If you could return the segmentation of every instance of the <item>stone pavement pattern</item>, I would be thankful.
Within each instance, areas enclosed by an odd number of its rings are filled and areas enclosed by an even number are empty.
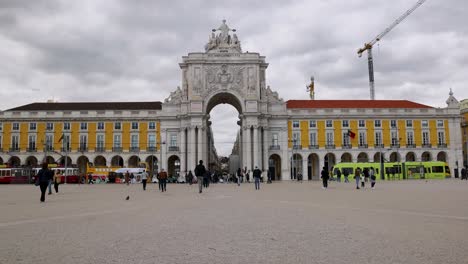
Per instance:
[[[468,183],[457,180],[378,183],[376,190],[353,190],[353,184],[331,183],[329,190],[322,190],[318,182],[262,184],[260,191],[254,191],[254,184],[243,184],[240,188],[232,184],[212,184],[202,195],[197,194],[197,185],[168,185],[166,193],[157,192],[157,185],[149,185],[146,192],[141,191],[141,185],[61,185],[61,193],[46,197],[46,203],[39,204],[39,187],[20,185],[0,185],[0,263],[228,263],[458,263],[468,263]],[[131,200],[124,201],[128,193]]]

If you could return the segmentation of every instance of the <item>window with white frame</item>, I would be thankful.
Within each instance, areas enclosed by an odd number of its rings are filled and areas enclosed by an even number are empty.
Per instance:
[[[299,128],[300,127],[299,122],[300,121],[296,121],[296,120],[292,122],[292,127],[295,128]]]
[[[445,132],[441,131],[439,131],[438,134],[438,144],[441,145],[445,144]]]
[[[365,146],[366,144],[366,132],[362,131],[360,131],[359,134],[359,145],[361,146]]]
[[[12,135],[11,140],[12,138],[11,142],[11,146],[12,150],[19,150],[19,136],[17,135]]]
[[[149,134],[148,137],[148,147],[153,148],[157,147],[156,146],[156,135],[154,134]]]
[[[272,146],[278,146],[278,135],[277,133],[273,133],[272,136]]]
[[[382,132],[378,131],[379,132],[375,132],[375,144],[379,146],[382,145]]]
[[[88,129],[87,122],[81,122],[80,125],[80,130],[87,130]]]
[[[332,128],[333,126],[333,121],[331,120],[326,120],[326,127],[328,128]]]
[[[29,135],[28,138],[28,148],[31,152],[32,151],[36,150],[36,136],[34,135]]]
[[[294,132],[293,135],[293,146],[297,146],[301,145],[300,138],[300,132]]]
[[[429,145],[429,132],[427,131],[423,131],[422,134],[422,144],[425,145]]]
[[[97,140],[96,144],[98,149],[103,150],[104,150],[105,143],[104,142],[104,134],[98,134],[97,136]]]
[[[15,131],[19,131],[19,126],[20,128],[19,123],[16,123],[16,122],[12,124],[12,130]]]
[[[177,135],[173,134],[172,134],[170,138],[170,146],[172,147],[176,147],[177,145]]]
[[[392,146],[398,145],[399,144],[398,137],[398,133],[396,131],[392,131],[391,134],[391,142]]]
[[[104,130],[105,127],[104,122],[98,122],[97,125],[97,130]]]
[[[349,128],[349,120],[342,120],[342,127],[345,128]]]
[[[363,128],[365,127],[365,120],[358,120],[358,127]]]
[[[116,134],[114,135],[113,146],[115,148],[120,148],[122,146],[121,141],[121,136],[120,134]]]
[[[29,130],[32,131],[36,131],[37,127],[37,124],[34,122],[30,123],[29,124]]]
[[[63,125],[63,130],[68,130],[66,131],[70,130],[71,126],[69,122],[64,122]]]
[[[70,151],[71,149],[71,144],[70,135],[66,134],[63,137],[62,143],[62,147],[64,151]]]
[[[424,128],[428,128],[429,127],[428,124],[428,120],[422,120],[421,122],[421,126]]]
[[[319,145],[317,143],[317,133],[315,132],[311,132],[309,135],[310,145],[315,146]]]
[[[395,120],[390,120],[390,127],[393,128],[397,128],[397,121]]]
[[[408,128],[412,128],[413,126],[413,120],[406,120],[406,127]]]
[[[343,132],[343,145],[346,146],[350,146],[350,138],[348,134],[348,132]]]
[[[317,127],[316,122],[316,120],[310,120],[309,123],[309,128],[316,128]]]
[[[52,151],[53,149],[53,135],[51,134],[46,134],[46,140],[45,145],[46,151]]]
[[[139,124],[138,122],[132,122],[131,125],[131,129],[134,130],[138,130]]]
[[[381,120],[374,120],[374,127],[377,128],[381,128]]]
[[[330,146],[334,145],[334,139],[333,132],[326,132],[326,143],[329,147]]]
[[[437,127],[439,128],[443,128],[444,126],[444,120],[437,120]]]
[[[51,131],[55,130],[54,129],[54,123],[49,122],[47,123],[46,124],[46,130]]]
[[[156,123],[154,122],[150,122],[148,123],[148,127],[151,131],[152,130],[156,129]]]
[[[114,130],[121,130],[121,122],[115,122],[114,125]]]
[[[406,135],[407,137],[407,145],[414,145],[414,135],[413,131],[407,131]]]
[[[139,145],[138,139],[138,135],[136,134],[132,134],[131,137],[131,148],[138,148],[138,143]]]
[[[79,141],[80,146],[80,150],[87,150],[87,135],[80,135],[80,143]]]

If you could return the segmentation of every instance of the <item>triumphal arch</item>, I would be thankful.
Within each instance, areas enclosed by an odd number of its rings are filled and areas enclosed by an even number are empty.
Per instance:
[[[229,27],[224,20],[220,26],[212,31],[204,52],[194,52],[184,56],[180,64],[182,83],[164,102],[161,117],[161,133],[162,141],[166,140],[166,144],[172,140],[180,141],[176,150],[180,156],[180,171],[181,175],[195,167],[199,160],[208,161],[212,152],[211,145],[209,113],[217,104],[229,104],[236,108],[239,114],[239,129],[237,141],[240,167],[250,170],[257,166],[265,171],[272,166],[269,162],[270,154],[275,154],[274,166],[276,170],[275,174],[287,178],[289,174],[287,160],[287,144],[287,114],[285,102],[266,85],[266,71],[268,66],[263,55],[253,52],[242,52],[241,43],[236,34],[236,30]],[[162,152],[162,166],[165,166],[164,161],[169,159],[170,152]],[[271,147],[272,139],[276,142],[275,147]],[[274,132],[275,139],[271,138]]]

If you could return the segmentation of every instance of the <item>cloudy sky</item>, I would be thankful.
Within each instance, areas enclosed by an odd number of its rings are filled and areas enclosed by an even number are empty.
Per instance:
[[[258,52],[266,57],[269,67],[267,71],[267,84],[285,99],[304,99],[309,97],[304,88],[312,74],[316,80],[316,99],[369,99],[367,57],[358,58],[356,51],[383,30],[414,4],[416,0],[370,0],[238,1],[215,1],[85,0],[77,1],[33,0],[0,0],[0,84],[1,110],[25,104],[53,99],[63,102],[79,101],[163,101],[181,82],[178,62],[189,52],[202,51],[212,28],[218,27],[224,18],[229,26],[236,29],[244,51]],[[437,107],[444,107],[450,87],[458,100],[468,98],[468,3],[464,0],[427,0],[424,4],[386,36],[373,49],[374,59],[376,99],[406,99]],[[232,106],[220,105],[211,112],[215,140],[219,154],[229,154],[235,137],[237,113]]]

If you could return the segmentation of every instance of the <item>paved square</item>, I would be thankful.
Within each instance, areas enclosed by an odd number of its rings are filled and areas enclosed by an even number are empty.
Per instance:
[[[379,182],[376,190],[354,190],[353,184],[331,183],[329,190],[321,190],[319,182],[286,182],[262,185],[260,191],[254,191],[254,184],[243,184],[240,188],[232,184],[213,184],[199,196],[196,186],[169,184],[166,193],[157,192],[157,185],[149,185],[147,191],[143,192],[140,185],[60,185],[61,193],[47,196],[46,203],[39,203],[39,187],[22,185],[0,185],[0,263],[208,263],[436,263],[468,263],[468,183],[457,180],[438,181]],[[130,194],[129,202],[123,199]]]

